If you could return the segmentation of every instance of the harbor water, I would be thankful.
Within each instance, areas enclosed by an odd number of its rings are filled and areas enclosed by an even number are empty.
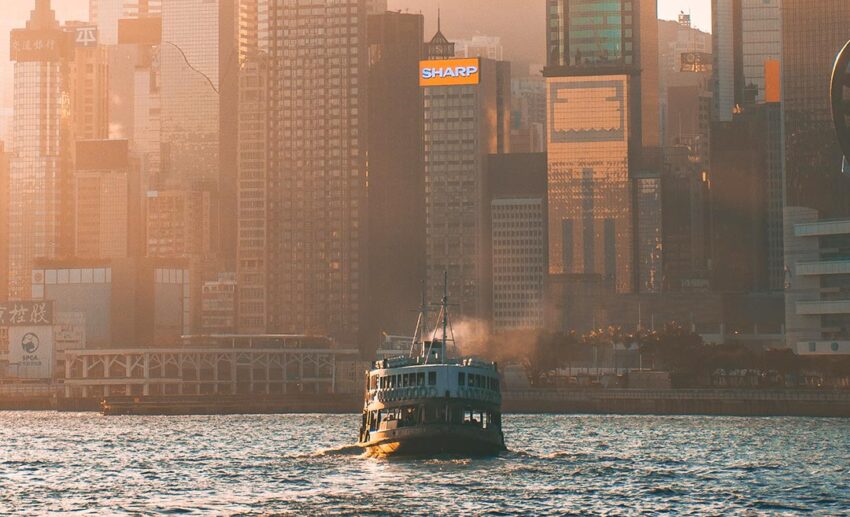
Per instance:
[[[609,514],[659,513],[724,514],[796,514],[806,512],[829,515],[850,513],[850,419],[544,415],[504,415],[508,452],[494,458],[368,459],[350,444],[356,441],[360,415],[291,415],[159,417],[105,417],[92,413],[4,412],[0,414],[0,515],[80,512],[86,514],[310,515],[359,514]]]

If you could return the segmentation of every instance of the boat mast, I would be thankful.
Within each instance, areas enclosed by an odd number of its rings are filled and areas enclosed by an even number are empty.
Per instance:
[[[422,347],[421,353],[425,353],[424,342],[425,333],[427,329],[428,321],[427,317],[428,311],[426,300],[425,285],[423,280],[422,284],[421,297],[421,305],[419,310],[419,314],[416,327],[412,341],[409,356],[413,358],[416,345],[421,343]]]
[[[447,351],[447,338],[448,316],[448,307],[447,284],[447,271],[444,271],[444,291],[442,299],[442,312],[443,316],[442,323],[442,330],[443,354],[445,355]]]

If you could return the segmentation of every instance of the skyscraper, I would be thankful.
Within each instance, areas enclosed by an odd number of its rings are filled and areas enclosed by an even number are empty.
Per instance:
[[[183,0],[179,2],[165,2],[163,6],[162,25],[162,43],[160,47],[162,74],[162,90],[161,95],[162,119],[163,178],[169,185],[191,188],[204,188],[216,192],[219,179],[219,102],[220,82],[219,1]]]
[[[411,331],[410,311],[420,304],[420,295],[425,275],[425,192],[423,122],[423,93],[418,80],[419,62],[423,54],[424,18],[421,14],[387,13],[369,16],[368,24],[369,62],[369,106],[368,257],[367,340],[377,343],[381,331],[393,335],[405,335]]]
[[[714,287],[723,290],[782,289],[784,281],[783,236],[782,133],[779,74],[781,51],[780,0],[713,0],[714,56],[714,108],[712,114],[712,156],[718,160],[711,164],[714,212]],[[731,217],[734,212],[741,218],[739,224]],[[741,274],[732,274],[730,267]]]
[[[655,239],[660,230],[638,220],[640,212],[652,214],[652,219],[660,222],[660,203],[653,209],[644,206],[651,197],[641,196],[641,212],[636,211],[637,196],[648,186],[636,187],[634,178],[658,178],[660,171],[658,96],[657,29],[655,2],[619,0],[548,0],[548,65],[543,74],[547,76],[549,201],[549,273],[593,273],[602,275],[619,293],[657,288],[648,283],[653,274],[653,262],[641,256],[648,247],[640,244]],[[658,181],[649,183],[661,189]]]
[[[850,216],[850,177],[841,173],[842,161],[841,152],[837,145],[831,120],[830,101],[828,93],[830,77],[835,58],[850,36],[850,7],[845,0],[783,0],[781,5],[782,25],[782,93],[784,124],[786,206],[815,208],[823,218]]]
[[[360,333],[366,280],[365,249],[367,206],[367,97],[368,93],[367,6],[366,0],[309,0],[298,2],[279,2],[263,11],[258,25],[267,45],[268,72],[259,67],[253,79],[243,76],[244,86],[267,75],[267,83],[252,90],[262,97],[253,102],[251,115],[257,117],[254,130],[240,113],[240,131],[251,130],[253,135],[240,134],[240,173],[239,282],[247,275],[262,276],[267,287],[247,305],[240,285],[240,324],[245,322],[244,309],[251,308],[251,315],[264,314],[265,322],[252,315],[252,330],[263,324],[267,332],[327,334],[353,344]],[[258,226],[250,229],[241,218],[241,211],[260,205]],[[244,253],[252,241],[265,241],[262,248],[249,247],[262,255],[248,258]],[[247,163],[247,152],[266,153],[255,163]],[[262,194],[249,203],[248,191]],[[240,92],[242,102],[249,102],[248,92]]]
[[[547,195],[547,166],[545,153],[511,153],[489,156],[487,162],[486,198],[489,205],[487,217],[490,244],[492,249],[492,324],[494,331],[543,328],[547,249],[546,213]]]
[[[137,169],[131,165],[127,140],[85,140],[76,142],[76,158],[73,185],[75,228],[75,256],[88,259],[119,259],[141,254],[141,236],[145,234],[140,224],[141,216],[141,195],[139,187]]]
[[[100,43],[106,45],[115,45],[119,43],[119,20],[149,16],[159,16],[161,13],[163,0],[89,0],[89,21],[98,28]]]
[[[425,121],[426,263],[426,287],[428,300],[438,300],[442,297],[444,273],[448,273],[448,291],[453,303],[459,304],[456,315],[486,321],[490,316],[490,237],[487,224],[489,207],[485,187],[486,161],[487,155],[507,152],[509,148],[510,90],[510,63],[481,58],[450,59],[455,50],[439,29],[427,46],[428,60],[421,63],[420,82],[424,88]],[[468,77],[444,78],[446,70],[454,72],[460,68],[467,71]]]
[[[237,23],[238,7],[235,0],[181,0],[181,2],[162,2],[162,41],[160,47],[160,123],[161,175],[155,186],[159,189],[207,192],[212,205],[209,241],[214,252],[222,254],[229,266],[235,261],[236,195],[236,115],[238,68]]]
[[[99,43],[97,27],[83,22],[69,22],[64,25],[65,30],[73,33],[75,44],[70,73],[73,81],[70,88],[72,117],[74,128],[74,139],[81,140],[107,139],[109,130],[108,109],[109,103],[108,80],[108,48]]]
[[[748,105],[769,101],[778,102],[778,98],[771,99],[768,90],[770,83],[765,76],[769,63],[779,61],[781,52],[781,33],[780,0],[712,0],[712,19],[714,70],[714,120],[727,122],[732,120],[733,113]]]
[[[71,34],[61,29],[48,0],[37,0],[26,28],[13,30],[11,34],[11,59],[15,62],[14,97],[14,148],[10,165],[9,218],[9,295],[13,298],[28,298],[30,294],[30,278],[33,261],[37,258],[52,258],[69,249],[68,236],[70,213],[67,196],[70,168],[72,128],[68,110],[63,109],[63,101],[70,94],[69,59],[73,50]]]

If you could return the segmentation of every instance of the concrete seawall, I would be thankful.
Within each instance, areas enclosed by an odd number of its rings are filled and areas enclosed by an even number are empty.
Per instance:
[[[680,389],[658,390],[636,389],[588,389],[584,390],[534,390],[507,392],[503,397],[503,411],[507,413],[563,413],[695,415],[767,416],[850,417],[850,391],[709,389]]]

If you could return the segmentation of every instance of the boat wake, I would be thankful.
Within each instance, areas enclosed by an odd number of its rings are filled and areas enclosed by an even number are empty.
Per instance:
[[[312,457],[337,456],[349,456],[360,455],[364,453],[364,449],[358,445],[354,444],[350,444],[331,448],[322,449],[309,455]]]

